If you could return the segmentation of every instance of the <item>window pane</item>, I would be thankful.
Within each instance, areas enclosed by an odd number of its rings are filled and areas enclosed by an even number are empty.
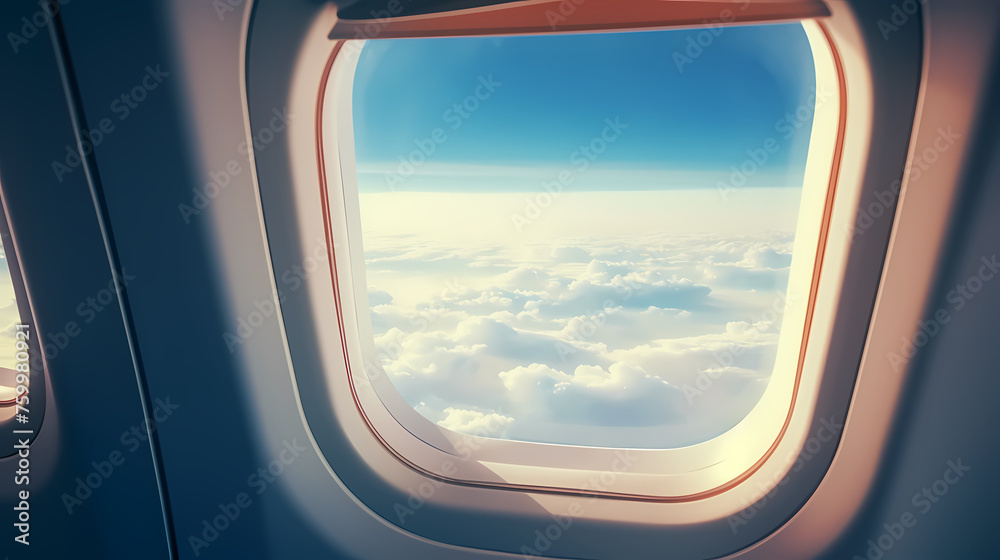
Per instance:
[[[16,363],[15,337],[16,327],[21,322],[10,270],[5,249],[0,240],[0,328],[0,364],[0,368],[13,369]]]
[[[14,289],[5,249],[0,239],[0,422],[8,420],[15,415],[14,399],[17,395],[15,388],[17,384],[15,367],[17,363],[17,354],[15,334],[17,325],[21,322]]]
[[[772,374],[788,282],[816,95],[812,54],[801,24],[781,24],[714,29],[533,36],[368,41],[354,75],[353,116],[361,223],[374,352],[401,396],[428,420],[451,430],[516,440],[605,447],[673,448],[707,441],[736,425],[757,404]]]

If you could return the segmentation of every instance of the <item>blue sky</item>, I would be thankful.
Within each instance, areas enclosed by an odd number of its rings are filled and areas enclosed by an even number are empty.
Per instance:
[[[679,30],[622,33],[368,41],[362,53],[355,78],[354,103],[356,154],[362,192],[386,190],[385,173],[397,170],[399,159],[416,150],[415,141],[429,139],[436,128],[445,134],[402,188],[411,191],[483,191],[534,190],[552,174],[570,166],[570,154],[602,132],[604,119],[618,117],[628,131],[590,166],[594,180],[580,182],[583,190],[621,190],[713,187],[748,157],[746,150],[760,147],[767,138],[777,139],[780,148],[748,184],[754,186],[799,187],[808,143],[809,116],[798,133],[786,138],[783,119],[808,101],[814,81],[811,50],[800,24],[727,27],[699,55],[679,70],[672,54],[685,52],[697,31]],[[474,94],[481,78],[500,85],[463,118],[452,107]],[[630,181],[613,182],[600,175],[625,170],[646,172]],[[469,181],[439,181],[440,175],[463,174]]]
[[[672,55],[685,52],[700,30],[483,38],[367,41],[357,67],[353,101],[362,237],[373,341],[366,359],[380,364],[404,399],[428,420],[450,430],[516,440],[613,447],[668,448],[700,443],[725,432],[746,416],[768,385],[775,361],[803,188],[826,188],[802,183],[811,126],[815,78],[810,47],[801,25],[727,27],[681,70]],[[775,147],[741,187],[722,192],[717,186],[765,145]],[[555,194],[542,187],[563,175],[569,179]],[[604,144],[601,154],[582,155],[581,145]],[[463,115],[452,106],[469,101]]]

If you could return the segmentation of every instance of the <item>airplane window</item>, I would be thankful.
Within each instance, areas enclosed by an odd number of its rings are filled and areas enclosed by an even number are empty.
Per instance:
[[[0,389],[0,423],[14,418],[17,412],[18,385],[28,386],[28,377],[23,371],[29,363],[27,349],[26,331],[19,328],[21,321],[11,274],[2,240],[0,240],[0,327]]]
[[[826,192],[827,184],[803,184],[814,112],[827,92],[818,90],[810,46],[801,23],[713,29],[366,41],[360,53],[353,86],[354,142],[368,316],[366,358],[417,412],[444,429],[494,438],[581,446],[671,449],[708,441],[737,425],[758,403],[783,352],[797,360],[800,344],[779,345],[794,282],[808,294],[811,276],[815,247],[796,245],[799,228],[820,226],[817,216],[800,216],[800,200],[810,192]]]

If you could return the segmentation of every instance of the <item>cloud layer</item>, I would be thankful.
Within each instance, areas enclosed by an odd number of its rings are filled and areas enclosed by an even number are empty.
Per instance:
[[[594,446],[668,448],[700,443],[727,431],[752,409],[766,387],[774,361],[781,316],[767,311],[781,308],[791,260],[792,232],[658,234],[566,237],[544,243],[523,241],[508,231],[491,243],[422,237],[414,230],[406,235],[365,231],[364,242],[374,340],[380,363],[405,400],[431,421],[452,430],[518,440]],[[711,388],[697,385],[707,372],[713,377]]]

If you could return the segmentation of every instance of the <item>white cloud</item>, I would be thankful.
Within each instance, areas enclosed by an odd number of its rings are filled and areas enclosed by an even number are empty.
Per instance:
[[[775,356],[781,320],[761,321],[787,283],[793,235],[765,230],[735,233],[656,233],[655,227],[632,235],[599,235],[591,222],[579,224],[581,234],[536,241],[516,237],[507,220],[481,225],[468,236],[449,230],[439,236],[426,233],[415,219],[406,234],[365,235],[373,330],[382,365],[400,394],[423,415],[447,429],[468,433],[491,423],[503,432],[493,437],[597,446],[674,447],[702,442],[734,426],[756,403],[768,382]],[[689,402],[682,389],[711,372],[713,384],[700,398]],[[522,205],[523,194],[511,196],[511,209]],[[445,218],[432,224],[445,231]],[[638,230],[653,221],[636,220]],[[393,214],[393,227],[405,213]],[[425,202],[421,209],[441,206]]]
[[[487,437],[505,437],[507,430],[514,421],[514,418],[495,413],[488,414],[473,410],[460,409],[449,407],[444,410],[445,418],[436,423],[447,429],[462,433]]]
[[[373,307],[391,304],[393,300],[392,296],[387,292],[383,290],[373,289],[368,290],[369,305]]]

